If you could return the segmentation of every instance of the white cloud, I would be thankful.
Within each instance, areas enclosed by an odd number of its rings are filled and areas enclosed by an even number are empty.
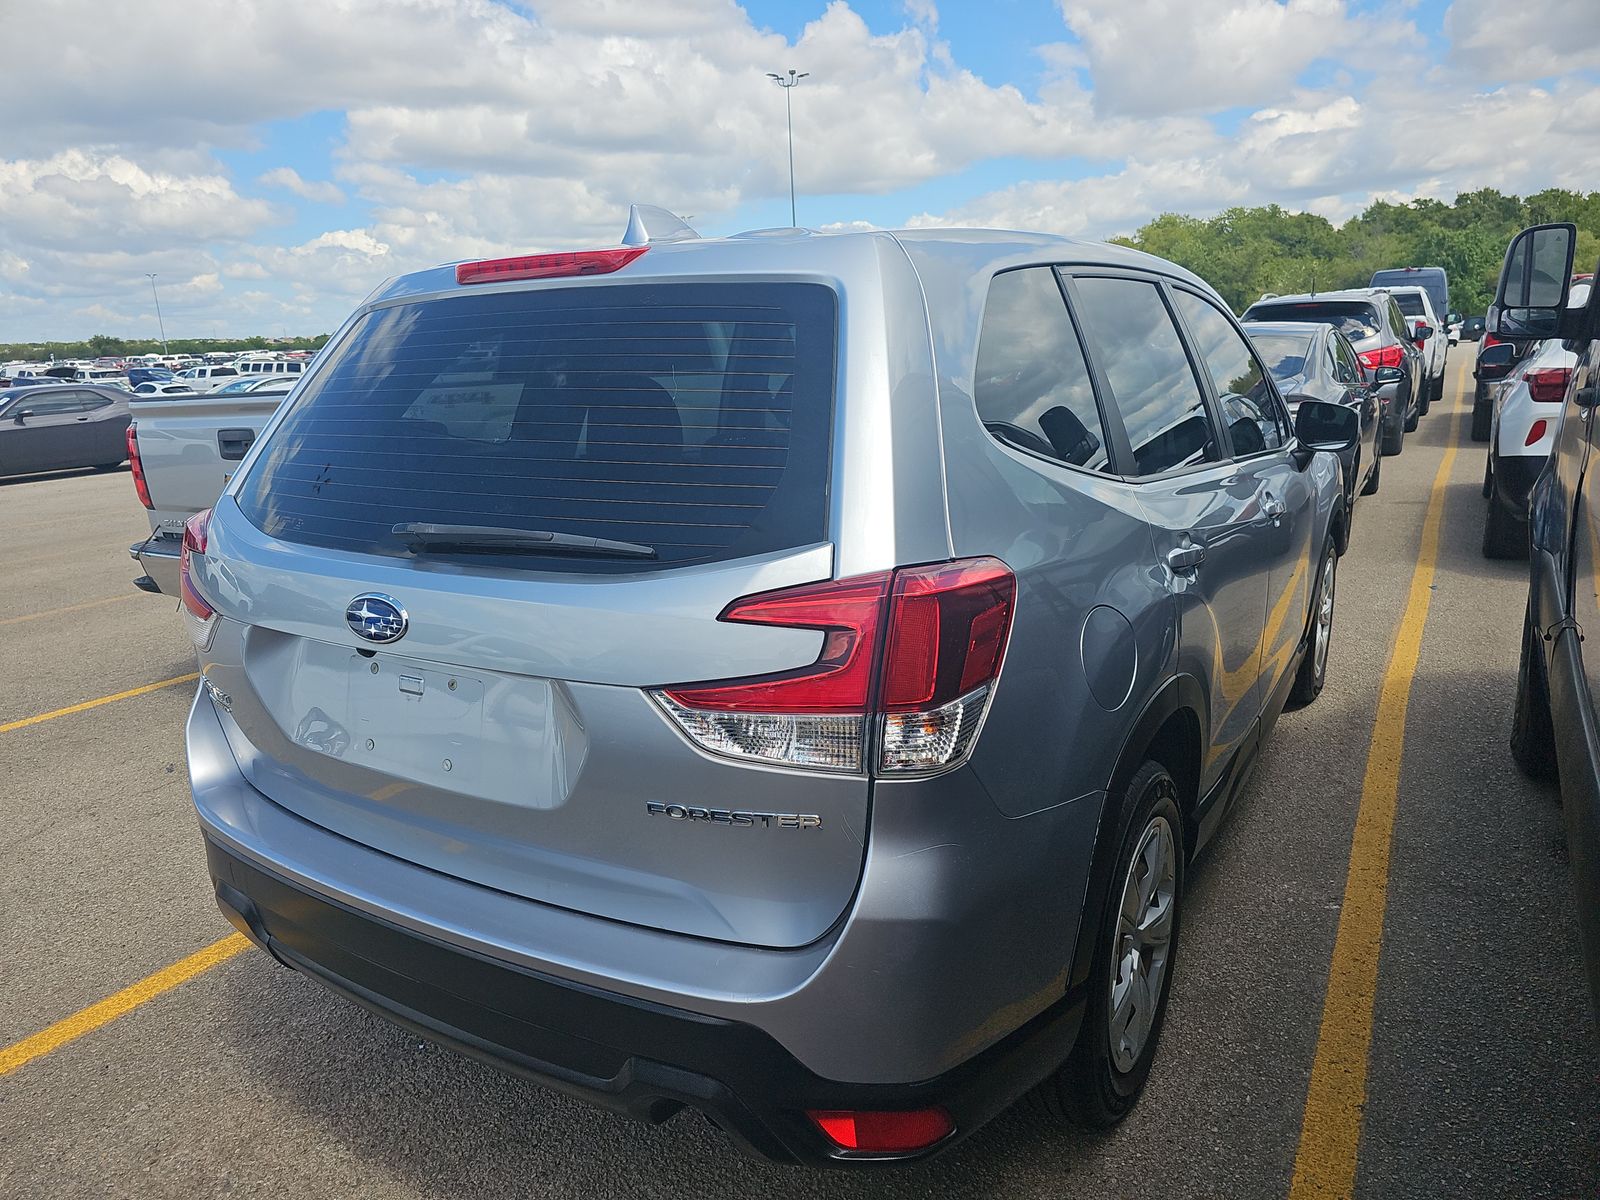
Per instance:
[[[277,167],[258,176],[257,183],[266,187],[282,188],[310,201],[328,204],[339,204],[345,202],[345,195],[336,185],[328,181],[309,181],[302,178],[297,171],[289,167]]]
[[[1512,11],[1497,0],[1455,0],[1444,16],[1443,29],[1451,44],[1452,60],[1483,78],[1504,81],[1547,79],[1577,70],[1600,68],[1600,14],[1593,0],[1521,0]]]
[[[1414,47],[1415,30],[1353,17],[1343,0],[1100,0],[1059,0],[1063,18],[1081,40],[1093,81],[1097,108],[1106,113],[1145,115],[1216,110],[1232,106],[1265,103],[1291,87],[1310,64],[1378,43],[1389,57]]]

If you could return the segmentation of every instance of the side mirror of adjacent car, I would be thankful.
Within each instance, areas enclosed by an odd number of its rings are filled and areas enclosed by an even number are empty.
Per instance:
[[[1426,341],[1432,337],[1434,333],[1433,327],[1423,324],[1419,324],[1416,328],[1414,335],[1415,340],[1420,343]]]
[[[1377,387],[1403,382],[1405,378],[1405,372],[1399,367],[1384,366],[1375,369],[1372,376],[1372,386]]]
[[[1480,351],[1474,370],[1474,378],[1483,381],[1491,381],[1503,379],[1510,374],[1519,357],[1516,347],[1509,343],[1500,343]]]
[[[25,419],[35,416],[34,410],[30,409],[24,409],[13,414],[13,421],[18,424],[23,423]]]
[[[1458,324],[1463,320],[1462,315],[1458,312],[1451,311],[1447,314],[1446,323],[1451,325]]]
[[[1297,466],[1303,470],[1310,462],[1315,452],[1326,451],[1341,454],[1353,449],[1360,440],[1360,415],[1355,408],[1323,401],[1304,399],[1298,406],[1295,416],[1295,433],[1298,443],[1295,454]]]
[[[1570,223],[1556,223],[1528,227],[1517,234],[1509,245],[1496,290],[1495,301],[1488,310],[1485,323],[1488,332],[1504,338],[1541,339],[1562,336],[1576,322],[1566,317],[1576,245],[1576,226]]]

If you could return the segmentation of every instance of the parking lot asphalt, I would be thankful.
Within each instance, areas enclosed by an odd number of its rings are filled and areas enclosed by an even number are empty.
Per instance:
[[[1600,1049],[1582,976],[1557,797],[1519,776],[1507,751],[1526,567],[1481,558],[1483,448],[1465,440],[1471,347],[1453,351],[1446,398],[1383,466],[1381,494],[1361,501],[1340,575],[1329,685],[1316,704],[1283,717],[1244,800],[1193,874],[1164,1042],[1142,1105],[1118,1131],[1096,1138],[1054,1130],[1024,1106],[929,1165],[877,1174],[814,1174],[746,1161],[719,1130],[688,1112],[659,1128],[633,1124],[421,1042],[250,951],[220,958],[111,1020],[81,1011],[230,934],[213,905],[187,795],[182,730],[194,665],[183,622],[170,601],[133,592],[125,547],[145,530],[126,472],[0,481],[0,679],[0,1146],[0,1196],[125,1197],[928,1196],[1268,1197],[1319,1194],[1306,1171],[1322,1136],[1307,1108],[1308,1087],[1365,1103],[1348,1166],[1360,1197],[1591,1197],[1600,1192]],[[1373,1002],[1326,1003],[1358,812],[1372,788],[1368,758],[1379,697],[1413,588],[1434,481],[1451,443],[1458,451],[1440,486],[1442,521],[1405,723]],[[1318,1060],[1319,1035],[1371,1036],[1365,1076]],[[6,1051],[62,1021],[81,1034],[6,1070]],[[152,684],[165,686],[88,708],[75,706]]]

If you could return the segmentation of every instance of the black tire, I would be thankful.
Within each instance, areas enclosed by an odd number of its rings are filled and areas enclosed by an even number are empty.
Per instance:
[[[1486,396],[1479,390],[1475,390],[1471,421],[1470,437],[1473,442],[1487,442],[1490,438],[1493,413]]]
[[[1385,457],[1398,456],[1403,452],[1405,427],[1404,421],[1398,421],[1389,429],[1385,430],[1382,440],[1382,452]]]
[[[1430,411],[1434,396],[1433,381],[1429,379],[1424,381],[1417,410],[1418,417],[1425,415]]]
[[[1427,409],[1420,407],[1413,409],[1407,416],[1404,423],[1404,431],[1408,433],[1416,430],[1419,424],[1421,415]]]
[[[1491,473],[1482,547],[1483,556],[1490,559],[1525,559],[1528,552],[1528,532],[1526,523],[1518,520],[1506,510],[1499,500],[1496,486]]]
[[[1327,630],[1325,635],[1319,635],[1318,620],[1323,601],[1324,586],[1328,587],[1332,599],[1336,599],[1336,588],[1338,553],[1335,539],[1330,535],[1325,544],[1322,557],[1319,562],[1316,588],[1314,592],[1307,624],[1308,642],[1288,698],[1287,706],[1296,709],[1310,705],[1320,694],[1326,682],[1327,650],[1318,651],[1318,636],[1324,636],[1331,643],[1333,606],[1330,598]]]
[[[1433,380],[1432,385],[1431,402],[1442,402],[1444,398],[1445,384],[1445,372],[1441,370],[1441,374]],[[1448,359],[1445,360],[1447,365]]]
[[[1531,606],[1525,617],[1515,705],[1510,741],[1512,755],[1519,768],[1531,779],[1547,783],[1556,782],[1558,775],[1557,758],[1541,634],[1533,625]]]
[[[1178,953],[1185,861],[1183,825],[1176,782],[1161,764],[1147,760],[1129,782],[1124,794],[1122,834],[1098,937],[1083,1022],[1075,1046],[1065,1062],[1035,1091],[1035,1099],[1048,1116],[1079,1129],[1107,1130],[1131,1113],[1146,1083],[1158,1045]],[[1170,932],[1160,987],[1141,1052],[1127,1069],[1118,1068],[1112,1048],[1112,993],[1122,966],[1122,900],[1136,854],[1158,821],[1166,821],[1176,852],[1170,902]]]
[[[1481,492],[1483,498],[1488,499],[1493,495],[1492,454],[1486,454],[1484,477]]]
[[[1359,495],[1366,496],[1376,494],[1379,490],[1381,478],[1381,465],[1384,455],[1379,452],[1374,454],[1374,458],[1370,475],[1362,487]]]

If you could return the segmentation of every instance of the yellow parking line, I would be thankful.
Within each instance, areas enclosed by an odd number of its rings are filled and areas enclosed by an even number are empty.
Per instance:
[[[1393,653],[1384,675],[1352,844],[1345,889],[1290,1191],[1290,1200],[1320,1200],[1352,1197],[1366,1094],[1366,1082],[1403,745],[1406,712],[1420,652],[1435,574],[1445,493],[1457,451],[1460,394],[1451,413],[1451,436],[1432,486],[1422,532],[1421,545]]]
[[[229,959],[251,944],[240,933],[233,933],[203,949],[24,1039],[0,1050],[0,1077],[10,1074],[34,1059],[51,1052],[101,1027],[171,989]]]
[[[144,593],[130,592],[125,595],[119,595],[14,617],[0,619],[0,627],[8,626],[38,619],[80,611],[134,599]]]
[[[199,678],[199,673],[191,673],[172,678],[41,714],[0,725],[0,734],[39,724],[56,718],[81,712],[121,700],[135,697],[168,687],[193,682]]]

